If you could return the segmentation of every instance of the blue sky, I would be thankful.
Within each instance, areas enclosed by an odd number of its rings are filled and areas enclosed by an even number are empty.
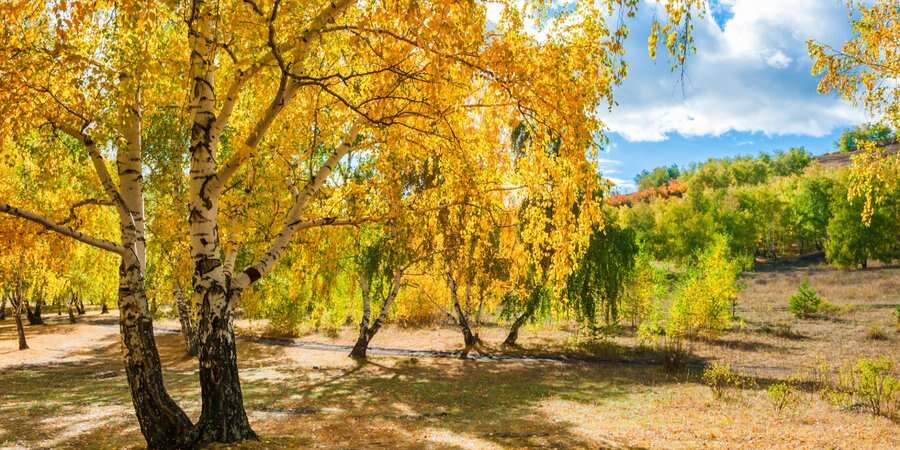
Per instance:
[[[809,74],[811,63],[806,51],[806,41],[811,38],[839,45],[849,37],[849,26],[845,7],[837,0],[720,0],[712,2],[710,14],[696,24],[696,45],[699,51],[688,60],[683,90],[678,74],[671,73],[669,62],[664,59],[652,61],[647,57],[646,40],[653,14],[660,14],[649,1],[632,23],[628,47],[629,77],[615,92],[617,107],[599,112],[609,129],[610,145],[601,155],[601,171],[624,191],[634,189],[633,178],[641,170],[671,164],[686,165],[713,157],[722,157],[803,146],[817,155],[831,150],[838,134],[844,129],[866,120],[863,112],[832,96],[824,96],[816,92],[817,80]]]

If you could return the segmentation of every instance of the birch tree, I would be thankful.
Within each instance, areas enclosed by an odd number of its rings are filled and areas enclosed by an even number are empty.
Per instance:
[[[150,448],[179,448],[256,438],[243,407],[232,315],[244,292],[270,273],[300,230],[351,223],[360,219],[330,214],[316,205],[338,205],[342,190],[331,175],[352,150],[371,152],[390,175],[393,163],[438,154],[462,174],[474,162],[487,169],[502,153],[491,147],[461,145],[467,124],[491,119],[493,110],[513,111],[530,123],[541,145],[553,139],[562,142],[557,156],[533,161],[559,173],[560,204],[573,205],[578,184],[594,183],[592,163],[586,158],[602,125],[592,113],[604,102],[612,103],[612,88],[626,73],[620,61],[625,28],[606,25],[616,7],[629,14],[637,5],[633,0],[579,3],[575,9],[547,20],[549,4],[506,5],[496,26],[488,27],[483,3],[450,1],[306,2],[292,0],[92,1],[11,1],[0,4],[0,139],[7,151],[22,152],[22,137],[41,136],[44,143],[61,138],[80,151],[102,198],[97,203],[116,217],[118,223],[102,231],[82,228],[0,198],[0,211],[119,257],[118,306],[126,372],[139,425]],[[186,138],[177,151],[187,159],[187,223],[194,303],[197,307],[202,413],[194,425],[165,390],[147,294],[148,238],[147,182],[148,133],[156,119],[174,111],[182,118]],[[278,152],[290,154],[310,168],[293,189],[283,189],[290,206],[280,214],[271,239],[251,253],[228,237],[242,235],[223,226],[221,208],[236,189],[254,180],[246,175],[254,159]],[[663,28],[670,52],[683,55],[694,0],[664,0],[671,24]],[[585,240],[565,241],[590,225],[573,223],[561,207],[556,222],[569,234],[546,238],[567,249],[558,258],[571,260]],[[526,22],[548,30],[542,41],[527,31]],[[312,137],[319,141],[312,153],[296,151]]]

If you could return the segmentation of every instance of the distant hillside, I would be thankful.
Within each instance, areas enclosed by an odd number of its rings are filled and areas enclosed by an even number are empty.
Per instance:
[[[838,152],[840,151],[823,154],[814,158],[814,161],[825,167],[839,168],[848,166],[850,164],[852,156],[858,153],[858,151],[850,152]],[[884,148],[886,151],[886,156],[892,155],[900,152],[900,144],[894,144]]]
[[[633,193],[627,194],[614,195],[608,199],[608,203],[613,206],[617,206],[626,205],[631,206],[639,202],[645,202],[657,197],[666,198],[674,196],[682,196],[687,190],[687,184],[677,179],[671,181],[664,185],[659,187],[641,190]]]
[[[631,193],[614,195],[607,199],[607,203],[613,206],[619,206],[626,205],[631,206],[639,202],[648,202],[657,197],[666,198],[673,196],[681,197],[687,190],[687,184],[682,181],[676,179],[671,181],[665,185],[655,188],[646,189]],[[838,151],[824,154],[813,158],[813,162],[827,168],[839,169],[848,166],[851,162],[851,157],[859,152],[842,152]],[[900,153],[900,144],[895,144],[885,147],[886,156],[892,155]]]

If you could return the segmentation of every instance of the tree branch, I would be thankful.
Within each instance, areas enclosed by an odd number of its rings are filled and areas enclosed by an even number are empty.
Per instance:
[[[218,135],[227,124],[232,113],[237,100],[246,83],[262,70],[266,66],[275,61],[277,52],[292,51],[292,56],[295,61],[305,56],[309,51],[314,35],[318,34],[327,24],[333,22],[337,15],[353,3],[353,0],[337,0],[332,2],[314,18],[309,27],[293,42],[275,47],[254,62],[246,70],[240,70],[227,91],[226,96],[219,114],[212,128],[214,135]],[[262,12],[255,3],[248,2],[258,15],[263,16]]]
[[[304,222],[300,221],[300,217],[312,196],[316,194],[342,158],[350,151],[359,134],[359,128],[357,124],[353,124],[348,134],[348,138],[337,147],[334,152],[319,169],[315,176],[311,179],[296,198],[288,214],[283,227],[261,259],[249,267],[236,277],[232,285],[239,289],[243,289],[269,272],[284,250],[296,232]]]
[[[103,206],[115,206],[114,202],[107,200],[102,200],[90,198],[88,199],[82,200],[75,203],[69,207],[69,215],[63,220],[58,223],[60,225],[65,225],[70,222],[77,218],[76,213],[76,209],[81,207],[90,205]]]
[[[1,212],[39,224],[48,229],[63,235],[70,237],[86,244],[124,256],[129,250],[112,242],[84,234],[73,229],[56,223],[47,218],[34,213],[13,207],[4,202],[0,202],[0,212]]]

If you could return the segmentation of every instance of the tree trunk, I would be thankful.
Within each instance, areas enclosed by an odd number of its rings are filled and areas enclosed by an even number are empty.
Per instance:
[[[121,335],[125,349],[124,354],[126,373],[130,388],[133,402],[140,427],[150,449],[176,449],[189,447],[192,440],[192,424],[186,415],[168,394],[165,388],[160,360],[153,333],[153,325],[143,287],[143,279],[138,262],[131,258],[131,264],[121,263],[120,270],[119,303]]]
[[[458,323],[462,333],[463,333],[465,348],[467,351],[481,344],[481,341],[477,334],[472,331],[465,314],[458,303],[454,306],[458,315]]]
[[[78,315],[84,315],[86,312],[83,300],[80,296],[76,295],[75,302],[76,312],[77,310]]]
[[[367,349],[369,341],[369,323],[371,310],[370,305],[370,281],[366,272],[361,270],[360,279],[360,283],[363,311],[359,328],[358,338],[349,356],[355,359],[361,360],[366,358]]]
[[[470,326],[465,312],[462,308],[458,296],[458,286],[452,275],[448,273],[447,277],[454,309],[457,315],[456,320],[459,327],[463,335],[465,345],[463,355],[467,355],[470,350],[481,344],[481,340],[472,330]]]
[[[527,309],[526,312],[519,316],[513,323],[510,328],[510,330],[503,344],[504,346],[513,347],[517,347],[517,342],[519,330],[524,324],[528,319],[530,315],[530,309]]]
[[[198,446],[213,442],[229,443],[258,438],[249,423],[244,407],[241,387],[238,372],[236,347],[231,310],[231,305],[239,298],[240,292],[235,290],[227,294],[221,285],[213,283],[202,294],[199,326],[200,346],[199,350],[202,409],[196,428]]]
[[[485,297],[484,299],[484,288],[483,286],[479,288],[479,300],[478,307],[476,315],[476,325],[480,327],[482,324],[482,317]]]
[[[0,304],[0,320],[5,320],[6,318],[6,313],[7,299],[6,295],[2,295],[1,297],[0,295],[0,301],[2,301],[2,304]]]
[[[44,323],[42,319],[42,300],[38,299],[35,304],[35,307],[32,309],[27,300],[21,299],[19,301],[24,303],[26,315],[29,325],[43,325]]]
[[[19,298],[14,304],[15,308],[15,312],[14,314],[18,337],[19,350],[24,350],[29,348],[27,344],[22,320],[21,315],[24,304],[23,299]]]
[[[73,294],[70,298],[70,300],[68,306],[68,313],[69,319],[72,324],[76,323],[76,317],[74,312],[75,310],[74,304],[75,300],[75,295]]]
[[[349,355],[352,358],[360,360],[365,360],[367,357],[367,350],[369,342],[368,329],[361,329],[359,333],[358,338],[351,351]]]
[[[403,274],[402,270],[395,273],[391,281],[391,286],[388,295],[385,299],[378,316],[371,326],[368,325],[370,315],[369,294],[369,284],[368,280],[360,281],[363,288],[363,315],[360,326],[359,336],[349,356],[355,359],[366,359],[368,346],[372,339],[379,331],[385,321],[391,305],[393,301],[398,295]]]
[[[186,347],[187,354],[191,356],[198,356],[198,344],[196,332],[192,324],[192,317],[189,305],[185,299],[181,289],[176,287],[173,292],[182,332]]]
[[[101,303],[101,314],[106,314],[110,311],[108,311],[108,306],[105,300]]]

